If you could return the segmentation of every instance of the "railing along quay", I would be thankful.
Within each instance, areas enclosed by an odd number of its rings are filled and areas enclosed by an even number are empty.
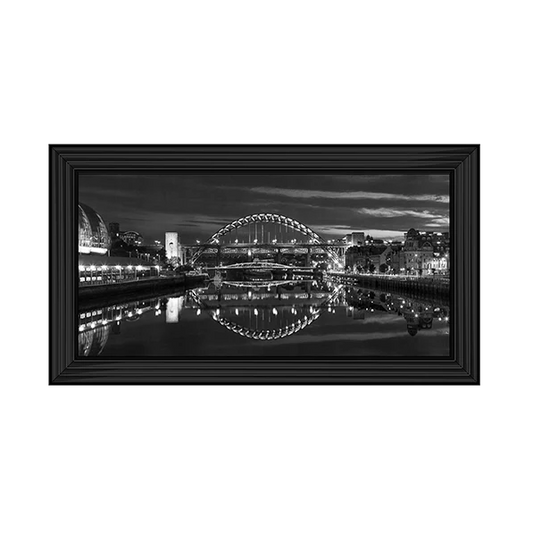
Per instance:
[[[356,283],[362,287],[391,292],[405,292],[415,296],[449,299],[449,278],[418,277],[400,276],[347,274],[345,273],[333,273],[329,275],[332,279],[344,282],[352,282]]]

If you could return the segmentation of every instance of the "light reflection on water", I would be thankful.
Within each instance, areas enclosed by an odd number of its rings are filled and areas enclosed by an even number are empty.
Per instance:
[[[124,357],[133,356],[266,355],[371,355],[449,355],[449,306],[442,302],[426,301],[374,290],[317,282],[303,282],[276,286],[232,286],[225,283],[189,290],[185,293],[110,305],[82,312],[79,316],[78,355],[82,357],[103,356]]]

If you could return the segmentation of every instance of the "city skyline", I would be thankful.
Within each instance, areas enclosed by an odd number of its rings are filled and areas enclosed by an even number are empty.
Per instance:
[[[161,239],[166,231],[178,231],[183,242],[204,241],[224,225],[248,214],[266,212],[283,214],[304,223],[326,239],[340,238],[353,231],[362,231],[376,238],[395,239],[401,237],[412,226],[420,231],[449,231],[449,176],[442,174],[365,174],[343,173],[338,174],[268,173],[190,173],[178,174],[147,174],[81,175],[79,179],[79,201],[88,204],[101,214],[106,223],[118,222],[123,230],[134,230],[140,232],[147,242]]]

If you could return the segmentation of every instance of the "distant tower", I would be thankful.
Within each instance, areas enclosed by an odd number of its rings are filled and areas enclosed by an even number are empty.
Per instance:
[[[165,232],[165,247],[167,259],[171,262],[173,258],[179,259],[180,263],[182,260],[182,249],[181,244],[179,238],[179,234],[176,232]]]
[[[166,312],[166,323],[178,323],[180,315],[182,311],[183,305],[183,297],[177,297],[173,298],[169,298],[167,303]]]
[[[110,222],[112,223],[109,223],[109,231],[111,238],[118,238],[119,236],[120,231],[120,227],[119,223],[114,222]]]
[[[361,246],[365,244],[365,239],[364,232],[352,232],[351,237],[351,244],[354,245]]]

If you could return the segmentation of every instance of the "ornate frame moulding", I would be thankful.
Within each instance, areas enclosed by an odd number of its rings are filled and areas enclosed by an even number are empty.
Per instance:
[[[46,260],[47,274],[46,295],[47,305],[46,384],[47,388],[92,387],[264,387],[443,388],[483,388],[483,141],[50,141],[46,146]],[[103,359],[98,361],[77,359],[78,269],[78,178],[84,174],[131,174],[152,172],[158,174],[336,174],[449,174],[451,179],[451,212],[452,268],[450,301],[453,312],[451,327],[451,354],[449,358],[400,357],[376,358],[356,356],[348,357],[254,359],[243,357],[223,359],[210,357],[171,359],[158,358],[129,360]]]

